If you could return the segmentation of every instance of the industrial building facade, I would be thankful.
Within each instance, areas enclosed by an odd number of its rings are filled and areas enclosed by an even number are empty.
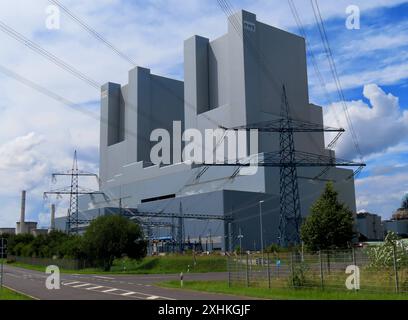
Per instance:
[[[177,213],[187,217],[178,222],[176,218],[157,217],[141,218],[145,224],[151,223],[149,237],[159,239],[173,239],[177,233],[182,236],[184,241],[210,243],[210,248],[225,250],[236,248],[240,238],[244,250],[258,250],[261,246],[260,214],[262,217],[262,231],[264,246],[278,242],[280,213],[279,168],[259,167],[254,175],[244,175],[235,167],[210,167],[182,162],[182,145],[172,144],[172,165],[155,165],[151,163],[150,153],[157,141],[150,141],[151,133],[156,129],[167,129],[171,134],[173,140],[179,141],[185,130],[194,128],[204,133],[205,129],[230,128],[276,119],[281,115],[282,95],[282,85],[286,88],[292,119],[323,125],[322,108],[309,102],[305,39],[259,22],[254,14],[242,10],[228,19],[228,33],[214,41],[196,35],[184,42],[184,82],[162,77],[152,74],[149,69],[138,67],[129,71],[129,82],[125,85],[109,83],[102,86],[100,136],[100,190],[106,194],[80,197],[80,216],[88,220],[99,215],[122,212],[140,212]],[[310,207],[321,194],[327,181],[333,181],[340,198],[352,211],[356,211],[354,183],[351,170],[334,167],[315,180],[323,168],[298,168],[298,176],[301,213],[304,218],[309,214]],[[294,134],[294,142],[297,150],[335,158],[334,152],[325,148],[324,132]],[[279,136],[275,133],[258,133],[258,153],[279,150]],[[64,219],[57,219],[57,226],[64,227]],[[182,231],[174,230],[181,225]]]

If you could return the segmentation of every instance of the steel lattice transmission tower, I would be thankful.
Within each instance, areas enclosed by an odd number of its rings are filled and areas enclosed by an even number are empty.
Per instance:
[[[299,230],[302,218],[300,208],[300,200],[298,183],[297,166],[286,164],[292,164],[296,161],[295,156],[294,133],[292,129],[294,128],[290,114],[289,105],[286,93],[286,89],[284,85],[283,88],[280,127],[280,176],[280,213],[279,236],[279,241],[281,245],[296,244],[300,243],[300,239]]]
[[[70,177],[71,182],[70,186],[55,190],[52,190],[44,193],[45,198],[49,195],[56,195],[59,197],[63,195],[70,195],[70,200],[67,218],[66,223],[66,232],[71,233],[73,232],[78,233],[80,224],[87,223],[88,220],[81,219],[79,215],[79,199],[78,199],[80,195],[94,195],[99,194],[104,195],[104,192],[94,191],[89,189],[83,188],[79,186],[79,181],[80,177],[94,177],[97,179],[99,179],[97,174],[80,171],[78,168],[77,151],[74,151],[73,167],[67,172],[57,173],[53,173],[52,176],[53,180],[55,180],[57,176],[63,176]]]
[[[300,243],[300,235],[299,231],[302,220],[298,182],[297,167],[310,168],[323,168],[323,171],[311,180],[316,180],[327,173],[333,167],[341,166],[346,167],[359,167],[350,177],[351,178],[359,174],[366,165],[363,163],[358,163],[325,155],[301,151],[297,151],[295,147],[294,133],[322,133],[327,132],[336,133],[335,137],[328,145],[329,150],[333,147],[345,131],[343,128],[335,128],[300,120],[293,119],[290,114],[290,109],[285,86],[283,86],[281,113],[280,118],[241,126],[232,128],[220,127],[225,130],[244,130],[249,131],[254,130],[265,133],[279,133],[279,137],[280,147],[279,151],[265,152],[240,159],[233,162],[229,159],[225,159],[225,163],[205,163],[205,167],[218,166],[229,166],[238,167],[238,170],[234,172],[232,178],[239,174],[239,168],[244,167],[252,166],[254,157],[256,166],[278,168],[280,169],[280,219],[278,241],[283,246]]]
[[[77,157],[77,151],[75,150],[74,154],[73,165],[71,171],[71,182],[70,191],[71,189],[70,198],[70,206],[68,210],[68,216],[66,224],[67,224],[67,230],[71,230],[72,225],[75,225],[77,231],[78,230],[79,222],[79,208],[78,204],[79,188],[79,175]]]

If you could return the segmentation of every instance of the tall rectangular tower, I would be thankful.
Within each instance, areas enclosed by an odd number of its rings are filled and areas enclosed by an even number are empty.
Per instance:
[[[174,121],[184,122],[184,89],[183,82],[158,76],[151,73],[149,69],[138,67],[129,71],[129,83],[123,87],[119,84],[107,83],[102,87],[101,104],[100,151],[100,177],[103,184],[122,172],[123,166],[142,161],[144,166],[150,166],[150,151],[153,144],[150,140],[150,136],[153,130],[160,128],[165,129],[172,133]]]

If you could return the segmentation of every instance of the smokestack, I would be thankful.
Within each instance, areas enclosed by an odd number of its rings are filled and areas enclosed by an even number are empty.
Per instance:
[[[24,225],[25,219],[25,213],[26,197],[26,191],[24,190],[22,191],[21,200],[21,209],[20,222],[20,226]]]
[[[55,229],[55,204],[51,204],[51,220],[50,227],[49,231],[54,231]]]

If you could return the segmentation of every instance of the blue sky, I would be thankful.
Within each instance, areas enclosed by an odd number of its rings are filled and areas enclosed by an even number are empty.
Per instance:
[[[408,1],[390,0],[353,1],[361,10],[361,30],[349,30],[345,27],[346,9],[351,3],[347,0],[319,2],[349,111],[367,167],[355,182],[358,210],[368,210],[388,218],[399,205],[404,194],[408,192]],[[84,170],[98,172],[98,158],[99,124],[95,119],[99,111],[99,92],[26,48],[0,31],[2,45],[0,65],[21,75],[78,104],[82,108],[92,112],[95,117],[90,117],[65,106],[24,86],[0,73],[0,180],[0,202],[4,205],[0,215],[0,227],[13,226],[19,215],[19,191],[28,189],[27,217],[46,226],[49,220],[48,203],[43,201],[42,193],[52,187],[49,177],[51,172],[64,170],[71,167],[73,150],[78,148],[80,164]],[[227,31],[226,16],[215,0],[200,1],[196,0],[59,0],[77,15],[142,66],[151,68],[153,73],[183,79],[183,40],[195,34],[214,39]],[[132,66],[97,41],[61,13],[61,25],[59,30],[48,30],[45,26],[47,7],[51,4],[46,0],[17,0],[0,2],[0,20],[100,83],[109,82],[126,83],[128,71]],[[327,100],[310,64],[309,71],[310,101],[323,106],[327,125],[348,127],[335,90],[309,0],[294,0],[307,34],[309,62],[311,51],[315,55],[329,95]],[[258,15],[258,20],[295,33],[299,33],[287,2],[279,0],[230,0],[234,10],[245,9]],[[337,155],[347,158],[356,158],[349,131],[336,146]],[[58,202],[57,215],[65,214],[67,200]]]

